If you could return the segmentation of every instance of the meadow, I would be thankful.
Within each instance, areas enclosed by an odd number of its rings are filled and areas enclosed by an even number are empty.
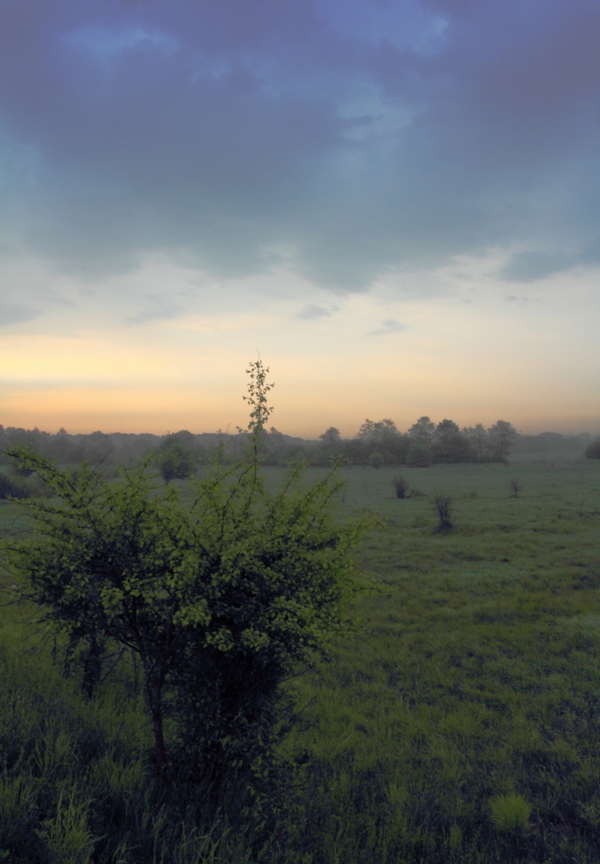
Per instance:
[[[510,465],[447,465],[401,471],[415,494],[399,501],[391,484],[399,469],[347,468],[341,517],[373,512],[379,521],[356,552],[363,588],[351,607],[352,626],[330,648],[330,662],[289,682],[298,707],[298,720],[282,743],[282,752],[297,764],[291,792],[263,818],[244,802],[210,823],[202,819],[202,802],[183,789],[175,801],[148,780],[147,752],[150,738],[134,667],[117,664],[91,702],[80,695],[75,677],[64,678],[61,660],[35,624],[36,610],[6,604],[0,611],[0,861],[116,864],[122,862],[333,864],[410,864],[418,862],[595,862],[600,860],[600,462],[591,460]],[[452,496],[454,527],[440,532],[432,498],[440,492]],[[16,504],[0,503],[0,532],[16,530]],[[276,483],[280,469],[268,469]]]

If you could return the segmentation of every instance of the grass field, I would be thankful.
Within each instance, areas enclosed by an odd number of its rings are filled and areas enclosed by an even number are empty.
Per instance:
[[[115,673],[94,703],[85,702],[52,664],[50,645],[39,644],[28,613],[9,606],[1,610],[0,627],[4,681],[0,707],[0,844],[7,861],[114,862],[284,862],[288,864],[401,864],[407,862],[596,862],[600,853],[600,462],[519,464],[514,466],[466,465],[400,470],[418,495],[398,501],[391,486],[395,469],[345,469],[344,515],[352,516],[366,509],[378,515],[379,525],[363,542],[357,554],[366,589],[354,605],[354,628],[332,647],[330,663],[292,683],[301,710],[299,722],[285,742],[285,751],[301,764],[296,789],[272,834],[238,835],[220,825],[197,829],[186,815],[178,825],[167,819],[165,805],[144,780],[144,748],[149,740],[136,690],[126,672]],[[439,532],[431,497],[440,492],[452,495],[454,528]],[[14,529],[15,505],[0,504],[0,531]],[[519,479],[519,496],[511,496],[510,481]]]

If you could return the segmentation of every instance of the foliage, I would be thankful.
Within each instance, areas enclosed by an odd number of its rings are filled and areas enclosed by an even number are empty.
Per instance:
[[[91,694],[100,680],[103,656],[113,643],[135,654],[141,662],[147,707],[153,721],[155,762],[164,777],[171,771],[176,749],[198,777],[218,789],[233,766],[256,773],[270,759],[282,683],[300,668],[311,664],[342,619],[341,605],[353,568],[351,552],[361,528],[341,525],[333,517],[340,486],[333,470],[311,487],[303,485],[303,467],[292,469],[277,492],[269,492],[256,459],[256,441],[268,412],[263,396],[266,388],[263,365],[256,361],[250,388],[252,447],[249,457],[230,467],[217,460],[194,486],[191,503],[175,489],[160,493],[147,466],[124,474],[117,483],[101,478],[86,464],[75,473],[62,472],[54,463],[22,447],[11,451],[14,458],[35,470],[56,493],[52,501],[24,503],[34,527],[33,536],[7,545],[14,569],[23,576],[23,596],[45,608],[45,621],[67,636],[70,653],[82,659],[86,689]],[[165,729],[167,699],[175,728],[170,748]]]

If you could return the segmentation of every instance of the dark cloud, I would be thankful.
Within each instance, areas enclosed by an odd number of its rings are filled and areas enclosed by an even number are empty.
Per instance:
[[[89,0],[0,2],[0,123],[10,147],[0,144],[0,181],[11,175],[10,203],[0,209],[0,224],[19,232],[20,243],[58,268],[90,281],[133,270],[149,250],[169,253],[216,276],[237,276],[268,269],[272,263],[265,250],[278,244],[296,249],[289,266],[320,284],[339,291],[360,291],[391,268],[431,267],[453,256],[515,242],[555,251],[519,253],[502,272],[503,279],[529,282],[566,268],[573,248],[583,249],[579,263],[596,263],[600,228],[600,117],[598,110],[600,7],[595,0],[485,3],[451,0],[390,4],[372,0],[256,0],[252,3],[228,2]]]

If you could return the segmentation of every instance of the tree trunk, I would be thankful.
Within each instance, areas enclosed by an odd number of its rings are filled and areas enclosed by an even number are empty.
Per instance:
[[[157,767],[162,778],[166,780],[167,764],[166,748],[165,746],[163,726],[162,695],[163,682],[147,681],[146,690],[148,704],[151,712],[155,744],[154,749],[154,754]]]

